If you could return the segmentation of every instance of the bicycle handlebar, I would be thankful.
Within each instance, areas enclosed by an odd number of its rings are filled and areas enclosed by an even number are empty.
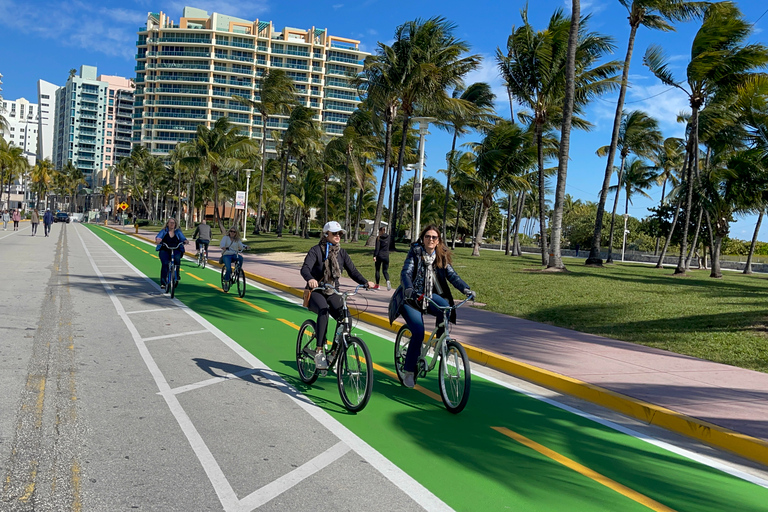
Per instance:
[[[355,288],[354,292],[341,292],[335,289],[333,285],[327,283],[321,284],[323,285],[312,289],[311,291],[320,291],[328,289],[331,289],[335,295],[344,296],[348,297],[356,295],[361,287],[367,286],[363,284],[358,284]]]
[[[443,311],[455,310],[462,306],[467,302],[471,300],[474,301],[475,297],[473,294],[469,296],[463,300],[457,303],[452,306],[442,306],[438,304],[429,297],[426,297],[423,293],[417,300],[428,300],[433,305],[440,310]]]
[[[184,245],[186,243],[184,242],[180,242],[177,246],[173,247],[168,246],[167,244],[163,242],[161,245],[168,249],[172,251],[178,249]]]

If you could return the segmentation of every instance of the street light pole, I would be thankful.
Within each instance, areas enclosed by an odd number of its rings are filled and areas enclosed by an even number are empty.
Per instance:
[[[247,241],[246,237],[247,223],[248,202],[249,190],[250,176],[254,169],[245,169],[246,176],[247,180],[245,200],[245,206],[243,218],[243,225],[242,240]]]
[[[624,262],[625,256],[626,241],[628,232],[627,227],[628,214],[626,212],[624,215],[623,213],[624,221],[624,232],[623,237],[622,252],[622,256],[621,261]]]
[[[419,145],[419,155],[418,178],[414,185],[414,193],[416,205],[415,218],[415,226],[414,235],[412,235],[412,241],[414,236],[418,237],[420,233],[420,221],[422,197],[422,189],[425,147],[425,138],[428,133],[428,126],[430,121],[435,121],[435,118],[429,117],[414,117],[412,120],[419,123],[419,132],[420,136]]]

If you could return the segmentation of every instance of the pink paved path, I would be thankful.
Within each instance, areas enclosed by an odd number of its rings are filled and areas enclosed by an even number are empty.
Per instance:
[[[711,362],[643,346],[539,323],[470,307],[460,310],[458,324],[452,331],[456,338],[470,345],[644,401],[751,436],[768,441],[768,374]],[[300,264],[277,262],[255,254],[245,254],[244,267],[247,271],[303,290],[305,283],[299,274]],[[366,293],[362,296],[369,302],[368,312],[386,317],[390,293],[383,288],[376,293]],[[209,252],[210,259],[218,260],[221,249],[212,245]],[[139,230],[139,235],[154,238],[152,232]],[[342,284],[354,284],[351,279],[342,279]]]

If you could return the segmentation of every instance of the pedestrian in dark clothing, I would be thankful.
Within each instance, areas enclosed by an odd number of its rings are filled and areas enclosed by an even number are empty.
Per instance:
[[[43,217],[44,231],[45,237],[48,237],[50,232],[50,228],[54,220],[54,217],[50,210],[50,208],[46,208],[46,211]]]
[[[376,240],[375,248],[373,258],[375,265],[375,289],[379,289],[380,271],[382,271],[387,285],[387,290],[391,290],[391,285],[388,271],[389,265],[389,236],[386,232],[386,228],[382,227],[379,230],[379,235]]]

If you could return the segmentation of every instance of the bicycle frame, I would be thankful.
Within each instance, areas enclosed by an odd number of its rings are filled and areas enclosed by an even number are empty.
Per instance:
[[[336,355],[346,350],[348,343],[348,339],[351,335],[351,324],[349,310],[347,303],[347,298],[355,295],[359,293],[359,289],[366,285],[358,284],[353,292],[340,292],[328,283],[311,290],[314,291],[320,291],[328,289],[332,290],[333,294],[341,296],[342,300],[342,319],[337,321],[337,331],[340,324],[342,327],[340,347],[336,347],[335,331],[330,347],[327,346],[328,340],[326,337],[326,345],[323,349],[327,356],[334,356],[328,359],[328,363],[329,367],[333,366],[336,359]],[[340,352],[339,348],[343,349]]]
[[[469,297],[452,306],[445,307],[441,306],[426,296],[422,298],[428,301],[437,308],[443,312],[443,321],[441,325],[444,330],[442,334],[438,339],[436,336],[436,330],[432,332],[427,341],[422,344],[421,351],[421,359],[427,360],[427,356],[430,350],[434,350],[434,355],[439,355],[441,358],[446,356],[446,341],[450,339],[450,315],[452,311],[457,309],[475,297]],[[425,367],[425,372],[431,372],[437,364],[438,357],[432,357],[431,362]]]

